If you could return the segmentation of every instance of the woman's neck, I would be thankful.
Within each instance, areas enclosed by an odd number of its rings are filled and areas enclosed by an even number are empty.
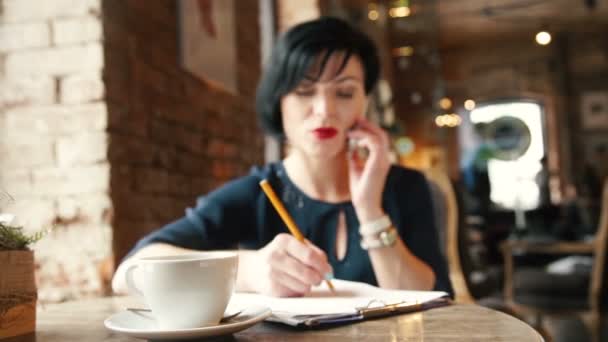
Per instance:
[[[342,153],[331,159],[323,159],[311,158],[300,152],[296,151],[292,151],[282,162],[290,179],[298,188],[311,198],[326,202],[336,203],[350,200],[350,193],[348,181],[348,167],[346,158]]]

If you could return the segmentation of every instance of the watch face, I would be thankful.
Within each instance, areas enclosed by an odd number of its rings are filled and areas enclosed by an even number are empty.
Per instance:
[[[379,237],[381,241],[384,246],[391,246],[395,243],[397,236],[396,229],[392,228],[387,231],[382,232]]]
[[[394,245],[397,240],[398,236],[397,230],[393,226],[387,230],[383,231],[376,235],[376,238],[362,238],[360,243],[362,248],[366,250],[378,248],[383,247],[389,247]]]

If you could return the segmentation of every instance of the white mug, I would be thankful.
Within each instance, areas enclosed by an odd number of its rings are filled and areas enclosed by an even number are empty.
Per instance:
[[[126,282],[130,292],[142,296],[147,304],[161,329],[183,329],[203,327],[218,324],[224,313],[232,294],[235,285],[238,263],[238,255],[234,252],[202,252],[192,254],[172,256],[146,257],[138,259],[136,264],[129,267],[126,272]],[[139,288],[135,285],[133,275],[135,270],[141,274]]]

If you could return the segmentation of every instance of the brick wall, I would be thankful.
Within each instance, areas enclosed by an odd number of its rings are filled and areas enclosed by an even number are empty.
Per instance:
[[[54,231],[35,246],[37,264],[37,279],[41,301],[60,300],[100,292],[101,286],[98,271],[99,264],[111,254],[111,230],[110,225],[111,203],[108,194],[110,179],[110,167],[107,161],[107,107],[103,101],[104,87],[101,77],[103,62],[100,0],[57,0],[41,2],[37,0],[0,0],[1,13],[0,18],[0,186],[12,194],[16,201],[2,210],[16,214],[29,231],[55,226]]]
[[[246,174],[252,165],[262,163],[262,139],[253,109],[254,93],[260,71],[257,1],[235,1],[237,58],[238,95],[231,94],[185,72],[178,64],[177,2],[172,0],[153,1],[135,0],[57,0],[41,3],[35,0],[0,0],[0,166],[0,183],[17,201],[2,210],[16,213],[29,231],[55,225],[54,232],[36,245],[39,296],[42,301],[55,301],[105,293],[113,259],[120,259],[142,235],[184,214],[185,207],[194,205],[195,198],[238,176]]]
[[[257,1],[235,1],[236,17],[238,96],[212,86],[186,72],[178,64],[178,38],[177,5],[176,1],[108,0],[103,2],[105,68],[103,77],[106,83],[110,142],[108,154],[111,167],[111,196],[115,211],[113,220],[114,234],[113,245],[116,259],[121,259],[141,236],[183,215],[185,207],[193,205],[196,197],[213,189],[232,178],[246,174],[252,165],[263,163],[262,136],[259,132],[253,106],[255,89],[260,71],[260,56]]]

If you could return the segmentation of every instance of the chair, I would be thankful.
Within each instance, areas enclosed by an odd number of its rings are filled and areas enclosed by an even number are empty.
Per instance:
[[[524,240],[508,240],[501,245],[505,267],[505,278],[504,295],[508,305],[519,314],[534,315],[536,328],[542,331],[542,320],[545,315],[581,315],[591,334],[593,341],[599,341],[600,333],[601,304],[608,299],[603,290],[603,281],[606,274],[605,269],[606,248],[608,236],[608,181],[604,183],[599,224],[597,231],[593,240],[584,242],[560,242],[548,243],[528,242]],[[567,274],[551,274],[543,269],[529,268],[514,269],[513,254],[520,253],[558,254],[593,254],[593,264],[590,272]]]
[[[487,275],[489,281],[498,280],[487,274],[488,270],[482,270],[473,265],[468,254],[470,243],[467,231],[461,228],[466,226],[464,214],[464,206],[462,198],[456,193],[454,185],[446,173],[435,168],[424,170],[431,193],[435,216],[441,244],[448,264],[450,280],[454,290],[454,298],[457,303],[476,304],[500,311],[519,318],[515,312],[505,305],[502,296],[496,296],[492,293],[486,293],[478,298],[472,292],[471,284],[475,282],[469,277],[474,269]]]
[[[425,173],[431,192],[431,196],[434,208],[436,221],[439,232],[440,239],[444,248],[446,258],[448,263],[449,275],[454,291],[454,297],[456,302],[463,303],[474,303],[475,301],[469,290],[463,270],[459,250],[460,252],[459,243],[460,239],[459,230],[459,211],[457,199],[452,183],[448,176],[443,172],[436,169],[428,169]]]

